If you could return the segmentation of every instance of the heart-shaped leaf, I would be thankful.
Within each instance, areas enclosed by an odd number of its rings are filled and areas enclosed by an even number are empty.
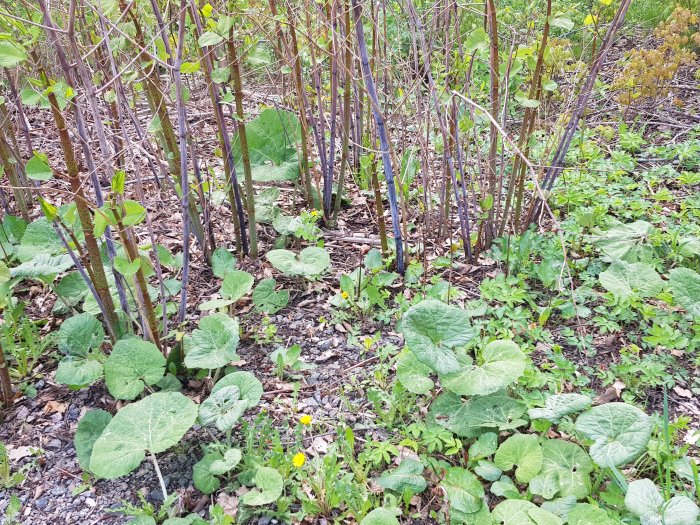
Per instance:
[[[197,405],[182,394],[174,392],[154,393],[143,399],[125,406],[114,416],[94,445],[89,468],[96,476],[108,479],[113,479],[128,474],[140,465],[147,452],[155,454],[164,451],[178,443],[195,422],[198,412]]]
[[[73,388],[81,388],[89,385],[97,381],[103,377],[103,365],[96,355],[90,355],[85,357],[79,357],[68,356],[60,361],[56,370],[55,379],[57,383],[67,385]]]
[[[540,508],[534,504],[528,501],[520,499],[508,499],[498,504],[492,511],[492,516],[495,523],[499,523],[503,525],[562,525],[563,521],[558,516]]]
[[[653,257],[653,248],[649,242],[648,238],[654,232],[654,227],[649,223],[645,221],[637,221],[632,223],[620,225],[604,232],[600,235],[591,237],[593,242],[604,254],[608,260],[612,261],[617,260],[621,260],[629,262],[650,262]]]
[[[101,322],[92,315],[85,313],[80,313],[64,321],[59,330],[58,335],[58,347],[60,351],[67,355],[74,356],[85,356],[93,349],[99,349],[105,337],[105,333]]]
[[[131,337],[117,341],[112,352],[107,359],[104,366],[106,384],[109,391],[115,398],[130,400],[134,399],[142,393],[146,387],[158,383],[164,376],[166,364],[166,359],[154,344],[135,337]]]
[[[430,392],[434,387],[434,383],[429,377],[432,371],[430,367],[422,363],[416,358],[415,354],[407,349],[404,349],[398,356],[396,362],[396,373],[397,377],[403,386],[410,392],[416,394],[424,394]]]
[[[447,393],[438,397],[430,407],[430,413],[436,423],[463,437],[474,437],[486,430],[509,430],[525,425],[526,421],[521,418],[525,412],[525,406],[520,402],[505,395],[494,395],[471,398],[465,402],[458,395]]]
[[[648,416],[636,407],[623,403],[609,403],[594,407],[580,415],[575,424],[576,430],[588,438],[594,441],[590,448],[590,455],[597,464],[602,467],[616,466],[628,463],[640,455],[645,449],[651,434],[651,423]]]
[[[202,402],[199,408],[199,419],[202,425],[208,426],[215,425],[220,431],[225,432],[231,430],[242,415],[247,407],[247,402],[240,399],[240,391],[237,386],[229,386],[221,388],[216,392],[211,394],[206,400]]]
[[[476,330],[470,326],[468,313],[457,307],[448,305],[440,301],[431,299],[423,301],[411,307],[403,316],[400,323],[400,329],[403,335],[407,346],[419,361],[442,375],[459,371],[459,363],[452,349],[458,346],[468,343],[476,334]]]
[[[675,302],[682,306],[692,317],[700,317],[700,274],[688,268],[675,268],[669,272],[671,288]]]
[[[204,494],[211,494],[219,489],[221,482],[211,471],[211,467],[213,463],[222,459],[222,455],[218,452],[211,452],[206,454],[205,454],[201,460],[194,464],[192,474],[193,483],[198,490]]]
[[[258,490],[253,490],[243,495],[242,500],[244,504],[251,506],[257,506],[266,505],[276,500],[281,496],[283,489],[283,478],[276,469],[268,467],[259,467],[253,479]]]
[[[529,419],[545,419],[555,423],[559,421],[564,416],[584,410],[592,404],[592,399],[587,396],[579,394],[570,393],[568,394],[548,395],[546,399],[544,408],[533,408],[528,410]]]
[[[508,471],[517,465],[515,473],[516,479],[522,483],[528,483],[539,473],[542,466],[543,454],[541,446],[539,445],[537,436],[533,434],[515,434],[502,443],[495,454],[494,462],[497,467],[504,471]]]
[[[187,352],[184,361],[185,365],[189,368],[215,369],[225,366],[230,362],[238,359],[236,352],[240,337],[238,320],[221,313],[214,313],[199,320],[199,328],[194,330],[190,336],[185,336],[185,347]]]
[[[400,524],[396,516],[398,512],[384,507],[379,507],[370,512],[361,520],[360,525],[400,525]]]
[[[79,464],[85,470],[89,470],[90,461],[94,444],[112,419],[112,415],[100,408],[95,410],[90,410],[83,415],[78,424],[74,438],[74,444]]]
[[[636,296],[640,298],[655,297],[663,290],[664,284],[652,265],[644,263],[628,263],[624,261],[615,261],[609,268],[600,274],[599,278],[600,282],[605,289],[612,293],[615,298],[619,301],[629,299]]]
[[[625,499],[625,505],[630,512],[640,518],[642,524],[647,525],[695,525],[700,514],[700,508],[688,497],[681,495],[674,496],[666,503],[659,490],[650,479],[641,479],[630,482]]]
[[[482,364],[478,366],[472,364],[464,367],[458,372],[441,377],[441,381],[444,387],[457,394],[470,396],[491,394],[500,390],[517,381],[523,374],[526,366],[525,355],[515,342],[504,340],[490,342],[483,350],[481,354]]]
[[[549,439],[542,446],[543,458],[541,471],[535,478],[531,480],[529,488],[531,493],[541,495],[547,499],[572,496],[577,500],[587,497],[590,493],[591,487],[590,474],[593,470],[593,462],[585,451],[573,443],[561,440]]]
[[[484,504],[484,489],[481,483],[476,476],[467,470],[459,467],[451,467],[446,470],[445,476],[439,485],[444,489],[451,507],[461,512],[468,513],[473,513],[479,511]]]
[[[253,291],[252,298],[254,305],[257,310],[271,315],[276,313],[288,304],[290,295],[288,290],[275,290],[277,282],[272,278],[268,278],[260,281]]]
[[[212,395],[224,388],[231,386],[236,386],[239,390],[241,400],[245,400],[247,404],[247,408],[253,408],[259,403],[263,393],[263,385],[252,373],[245,371],[237,371],[228,374],[219,380],[212,389]]]
[[[210,472],[215,475],[221,475],[225,474],[237,466],[242,458],[242,452],[238,449],[233,448],[225,451],[221,459],[218,459],[211,464]]]
[[[288,276],[300,276],[310,279],[314,279],[324,273],[330,267],[330,257],[328,253],[325,249],[317,247],[307,247],[301,251],[298,255],[288,250],[278,249],[269,251],[265,256],[276,269]]]
[[[233,270],[227,274],[224,278],[220,291],[221,296],[225,299],[235,302],[242,298],[244,296],[251,290],[254,280],[251,274],[247,272],[239,270]]]
[[[402,461],[397,468],[385,472],[379,477],[378,482],[383,488],[402,493],[409,491],[413,494],[417,494],[425,490],[428,484],[422,474],[425,466],[419,461],[408,458]]]

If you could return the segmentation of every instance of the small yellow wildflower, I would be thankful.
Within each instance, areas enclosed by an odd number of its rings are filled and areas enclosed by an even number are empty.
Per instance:
[[[306,461],[306,457],[304,453],[300,452],[296,454],[295,454],[292,459],[292,463],[295,467],[300,468],[304,465]]]
[[[311,424],[312,422],[312,416],[310,415],[303,415],[302,417],[301,415],[300,422],[301,424],[307,426]]]
[[[342,293],[341,291],[341,296],[343,299],[347,299],[349,296],[348,292],[344,291]]]

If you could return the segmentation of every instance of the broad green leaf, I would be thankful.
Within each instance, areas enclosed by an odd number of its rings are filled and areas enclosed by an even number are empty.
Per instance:
[[[503,525],[563,525],[562,519],[555,515],[538,507],[534,504],[528,501],[520,499],[509,499],[500,503],[493,509],[492,514],[495,523]]]
[[[141,259],[139,258],[132,261],[125,257],[119,256],[115,256],[113,261],[114,265],[114,269],[124,276],[128,277],[132,276],[137,273],[141,266]]]
[[[478,511],[484,504],[484,489],[481,483],[476,476],[467,470],[459,467],[451,467],[446,470],[445,476],[439,485],[444,489],[451,507],[461,512],[468,513],[473,513]]]
[[[212,46],[217,44],[223,41],[224,39],[222,36],[214,32],[208,31],[200,36],[198,40],[198,45],[201,47]]]
[[[298,255],[288,250],[278,249],[269,251],[266,255],[267,258],[274,267],[286,275],[291,277],[302,276],[308,279],[313,279],[324,273],[330,267],[330,256],[325,249],[317,247],[307,247],[301,251]]]
[[[574,22],[568,18],[564,17],[551,17],[549,21],[552,26],[564,29],[569,32],[574,26]]]
[[[516,479],[521,483],[529,483],[540,471],[542,466],[543,454],[541,446],[539,445],[537,436],[533,434],[515,434],[502,443],[495,454],[494,461],[497,467],[504,471],[508,471],[517,466],[515,473]]]
[[[259,403],[263,393],[263,385],[251,372],[245,371],[236,371],[226,375],[216,383],[212,390],[212,395],[216,393],[221,389],[231,386],[236,386],[239,390],[241,400],[245,400],[247,404],[247,408],[253,408]]]
[[[242,452],[238,449],[232,448],[225,451],[221,459],[218,459],[213,462],[210,467],[210,473],[217,475],[223,475],[235,468],[242,459]]]
[[[629,262],[650,262],[653,257],[653,248],[650,244],[648,238],[654,232],[654,228],[650,223],[643,221],[637,221],[632,223],[620,225],[592,238],[594,245],[598,247],[610,261],[621,260]]]
[[[259,467],[253,479],[258,490],[253,490],[243,495],[242,500],[244,504],[251,506],[257,506],[266,505],[275,501],[281,496],[283,489],[283,478],[276,469],[268,467]]]
[[[578,503],[567,513],[567,523],[570,525],[619,525],[620,522],[609,517],[607,513],[604,509],[588,503]]]
[[[529,489],[531,493],[541,495],[546,499],[572,496],[576,499],[586,498],[590,493],[591,487],[590,474],[593,470],[593,462],[585,451],[573,443],[561,440],[545,440],[542,446],[543,458],[541,471],[538,476],[531,480]]]
[[[224,366],[238,358],[236,351],[240,339],[238,319],[233,319],[223,313],[215,313],[200,319],[199,328],[194,330],[191,335],[185,337],[185,343],[186,353],[184,363],[188,368],[216,369]]]
[[[360,525],[400,525],[400,524],[396,517],[397,512],[393,510],[383,507],[379,507],[370,512],[360,521]]]
[[[515,343],[511,341],[503,340],[490,342],[483,350],[481,354],[482,363],[478,366],[474,365],[468,365],[455,374],[450,374],[441,378],[441,382],[445,388],[455,393],[468,396],[483,395],[488,395],[503,389],[518,380],[524,372],[526,364],[525,355]]]
[[[671,288],[675,302],[682,306],[692,317],[700,317],[700,274],[688,268],[675,268],[669,272]]]
[[[656,296],[663,290],[664,284],[652,265],[644,263],[628,263],[624,261],[615,261],[610,267],[599,275],[599,279],[601,284],[607,291],[611,292],[618,301],[630,299],[632,297],[647,298]]]
[[[264,110],[258,117],[246,124],[246,133],[253,178],[257,182],[293,181],[299,178],[299,164],[297,152],[297,144],[300,138],[300,121],[293,112],[272,108]],[[236,168],[242,170],[242,160],[239,136],[235,135],[232,146],[234,157],[236,161]]]
[[[74,444],[78,460],[80,465],[83,470],[88,470],[94,444],[100,436],[111,420],[113,416],[104,410],[98,409],[87,411],[79,421],[74,438]]]
[[[155,344],[135,337],[129,337],[120,340],[116,343],[111,353],[105,362],[104,368],[106,385],[110,393],[117,399],[133,400],[143,392],[146,387],[158,383],[164,376],[166,364],[166,359]]]
[[[57,383],[67,385],[73,388],[81,388],[91,384],[103,377],[103,364],[94,357],[68,356],[60,361],[56,370],[55,379]]]
[[[406,345],[419,361],[442,375],[459,371],[459,363],[452,348],[468,343],[476,334],[476,330],[470,326],[468,314],[460,308],[448,305],[440,301],[429,299],[412,306],[403,316],[400,323],[400,329],[403,334]]]
[[[226,432],[232,429],[247,407],[247,401],[240,399],[240,391],[237,386],[229,386],[220,389],[213,393],[204,401],[200,404],[199,411],[199,419],[201,424],[207,426],[214,426],[222,432]]]
[[[651,434],[651,423],[649,417],[636,407],[623,403],[609,403],[594,407],[579,416],[575,425],[578,432],[594,442],[589,451],[592,458],[601,467],[619,466],[628,463],[636,458],[645,450]]]
[[[66,275],[56,284],[54,288],[57,294],[65,301],[72,305],[76,305],[85,297],[88,292],[87,284],[79,272],[75,271]]]
[[[139,202],[132,200],[125,200],[123,203],[123,209],[122,224],[125,226],[132,226],[140,224],[146,218],[146,210]]]
[[[378,478],[378,482],[383,488],[402,493],[409,491],[413,494],[418,494],[426,489],[427,483],[422,474],[424,470],[424,465],[419,461],[410,458],[406,458],[394,469],[390,471],[386,471]]]
[[[50,180],[53,176],[53,172],[49,166],[45,155],[35,153],[33,157],[26,163],[25,170],[27,177],[33,180],[45,181]]]
[[[396,362],[396,374],[398,379],[405,388],[410,392],[416,394],[425,394],[431,391],[434,387],[434,383],[429,377],[432,371],[430,367],[422,363],[416,358],[415,354],[407,349],[403,349],[398,356]]]
[[[213,463],[222,459],[222,455],[217,452],[211,452],[204,455],[202,459],[193,466],[192,477],[195,487],[204,494],[211,494],[219,489],[221,482],[211,471],[211,467]]]
[[[233,270],[225,276],[220,291],[221,296],[225,299],[235,302],[237,301],[247,294],[252,288],[254,280],[252,275],[247,272],[239,270]]]
[[[21,45],[10,40],[0,40],[0,67],[5,68],[11,68],[16,66],[27,59],[27,54]]]
[[[99,349],[105,338],[105,334],[104,329],[100,321],[90,314],[84,313],[80,313],[64,321],[58,331],[58,349],[67,355],[74,356],[86,356],[91,349]]]
[[[451,393],[445,393],[437,398],[430,407],[430,412],[436,423],[463,437],[475,437],[485,430],[509,430],[523,426],[527,422],[521,418],[525,412],[525,408],[522,403],[512,398],[502,395],[496,395],[475,397],[463,402],[461,397]]]
[[[488,481],[496,481],[500,478],[503,473],[501,469],[496,466],[493,462],[486,460],[482,459],[477,462],[477,466],[474,467],[474,472],[480,477]],[[470,461],[474,459],[470,457]]]
[[[45,279],[50,278],[64,272],[75,265],[69,255],[58,255],[54,256],[44,253],[38,253],[30,260],[22,263],[18,266],[11,269],[11,276],[14,277]]]
[[[542,408],[533,408],[528,410],[529,419],[545,419],[550,421],[556,423],[564,416],[587,409],[592,403],[592,399],[584,395],[571,393],[569,394],[548,395],[545,401],[545,406]]]
[[[633,514],[639,517],[643,525],[695,525],[700,514],[700,508],[688,497],[681,495],[674,496],[666,503],[659,490],[650,479],[641,479],[630,482],[624,502],[627,509]]]
[[[478,460],[489,457],[495,453],[498,447],[497,441],[499,436],[493,432],[487,432],[480,435],[476,441],[468,448],[468,456],[470,460]]]
[[[272,278],[268,278],[260,281],[253,291],[252,299],[256,309],[271,315],[276,313],[283,308],[287,306],[290,296],[288,290],[275,290],[276,284],[276,280]]]
[[[271,224],[276,217],[281,213],[279,207],[275,204],[280,195],[280,190],[276,187],[263,188],[259,193],[255,195],[255,202],[256,220],[258,223]]]
[[[61,241],[50,222],[44,217],[40,217],[32,222],[27,226],[17,249],[17,254],[20,262],[26,262],[31,260],[39,254],[55,255],[63,252],[64,248]]]
[[[90,463],[90,470],[98,477],[112,479],[126,475],[139,466],[147,452],[155,454],[162,452],[178,443],[195,422],[198,411],[196,404],[180,393],[169,392],[152,394],[141,400],[130,404],[121,409],[113,418],[95,443]]]

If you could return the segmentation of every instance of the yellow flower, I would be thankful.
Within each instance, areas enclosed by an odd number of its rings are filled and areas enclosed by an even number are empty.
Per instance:
[[[312,422],[312,416],[308,415],[302,415],[300,419],[300,423],[307,426],[311,424]]]
[[[347,292],[343,291],[342,293],[341,291],[341,296],[343,299],[347,299],[349,296],[349,294]]]
[[[597,21],[597,17],[590,14],[584,19],[584,25],[587,26],[595,24]]]
[[[306,461],[306,457],[304,453],[300,452],[296,454],[295,454],[292,459],[292,463],[295,467],[300,468],[304,465]]]

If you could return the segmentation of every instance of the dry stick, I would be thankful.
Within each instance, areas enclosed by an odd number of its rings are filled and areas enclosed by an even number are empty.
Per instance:
[[[324,175],[323,198],[323,209],[327,220],[331,215],[332,186],[333,182],[333,171],[335,162],[335,151],[337,119],[338,85],[338,61],[339,45],[337,39],[337,0],[331,0],[330,15],[330,20],[332,37],[329,43],[330,50],[331,70],[331,92],[330,121],[330,137],[326,171]]]
[[[229,134],[219,96],[219,87],[211,78],[213,69],[212,60],[213,50],[204,49],[197,46],[204,66],[205,79],[214,111],[214,115],[217,126],[220,145],[224,153],[223,157],[224,171],[228,184],[229,199],[232,210],[232,214],[236,243],[236,247],[239,258],[248,254],[248,239],[245,230],[245,215],[233,157]],[[201,37],[202,27],[199,12],[194,0],[192,0],[191,10],[195,23],[196,34]]]
[[[24,192],[21,188],[23,185],[20,180],[15,164],[11,161],[9,145],[4,136],[4,126],[0,126],[0,160],[8,177],[17,206],[24,220],[30,223],[30,218],[27,203],[25,199]]]
[[[364,81],[368,95],[371,101],[372,111],[375,120],[380,141],[385,177],[387,185],[388,197],[392,219],[393,231],[395,240],[397,269],[400,274],[404,274],[404,263],[403,244],[399,213],[397,206],[397,199],[387,133],[382,115],[379,108],[377,93],[371,71],[361,15],[361,6],[358,0],[352,0],[357,42],[361,59]]]
[[[250,255],[255,259],[258,254],[255,209],[255,197],[251,165],[246,131],[241,76],[240,62],[237,52],[233,26],[230,30],[227,45],[229,65],[231,69],[231,75],[236,112],[238,120],[236,123],[243,167],[246,190],[246,208],[248,215],[248,224],[250,247]]]
[[[489,52],[491,113],[497,116],[499,105],[499,60],[498,56],[499,50],[496,6],[494,0],[486,0],[486,16],[490,41]],[[489,208],[486,221],[483,225],[481,243],[482,248],[488,248],[495,235],[494,214],[495,202],[498,197],[496,193],[497,187],[496,161],[498,145],[498,132],[493,122],[490,127],[489,140],[489,148],[487,160],[488,172],[488,179],[487,190],[493,198],[494,205]]]
[[[4,353],[2,346],[0,344],[0,400],[4,408],[6,409],[12,406],[14,402],[14,395],[7,362]]]
[[[586,81],[578,97],[570,119],[557,147],[550,166],[545,173],[541,186],[544,191],[550,191],[554,183],[561,173],[564,167],[565,158],[581,117],[586,107],[597,77],[617,33],[623,24],[627,10],[633,0],[622,0],[622,1],[604,38],[600,48],[600,52],[596,58],[587,77]],[[523,225],[523,229],[527,228],[537,217],[544,202],[544,194],[533,199]]]

